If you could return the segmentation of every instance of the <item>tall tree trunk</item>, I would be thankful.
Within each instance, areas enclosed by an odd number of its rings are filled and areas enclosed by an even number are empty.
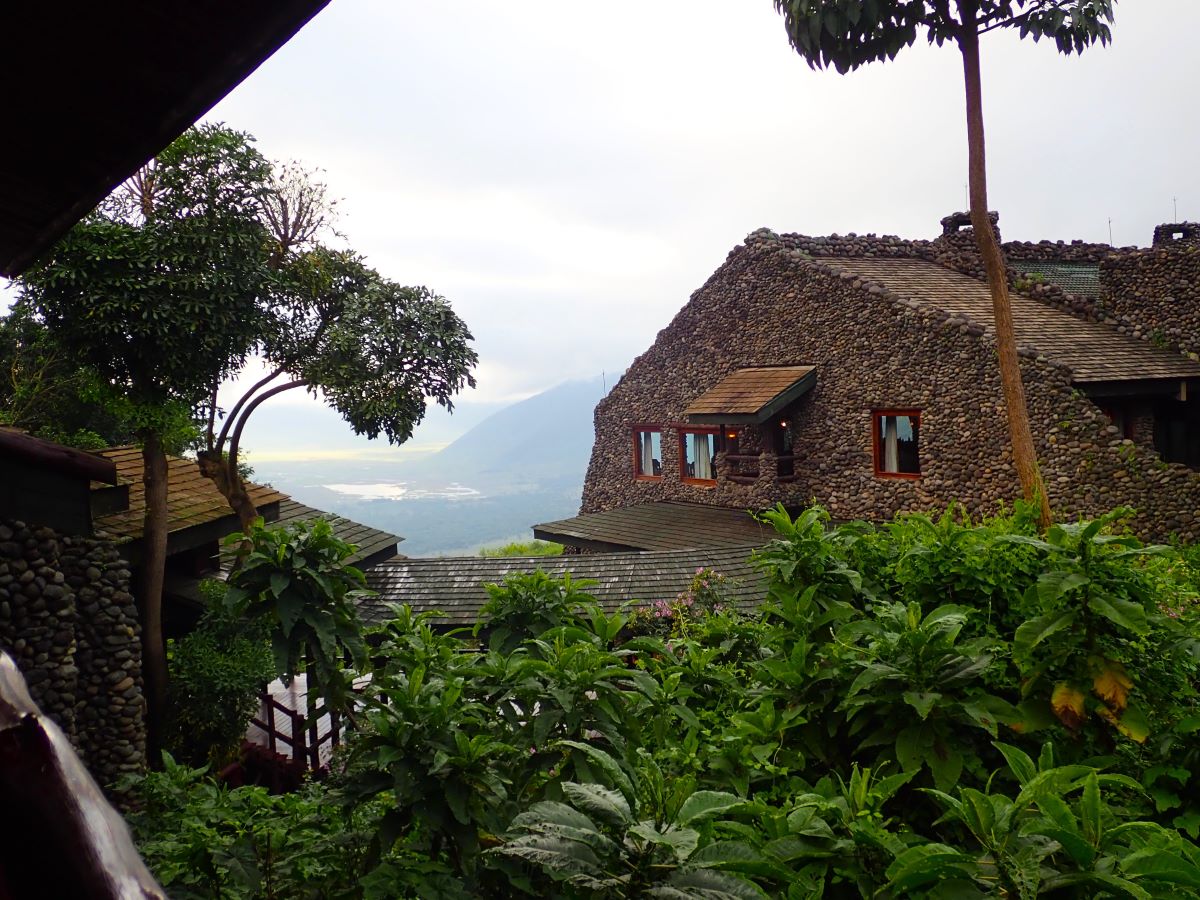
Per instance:
[[[1043,531],[1051,522],[1051,509],[1036,457],[1018,360],[1004,258],[988,214],[985,143],[976,8],[975,3],[964,0],[959,5],[962,21],[962,34],[959,42],[964,66],[968,139],[970,216],[978,247],[984,263],[992,299],[1001,380],[1009,427],[1013,457],[1024,499],[1039,503],[1039,521]]]
[[[164,719],[166,714],[167,666],[162,627],[162,599],[167,551],[168,462],[159,434],[145,431],[142,435],[143,477],[145,493],[145,511],[137,602],[141,621],[143,677],[147,704],[147,751],[150,764],[157,767],[161,755]]]
[[[201,451],[196,455],[201,473],[212,481],[238,517],[242,533],[249,531],[259,514],[245,487],[244,483],[237,471],[236,462],[216,451]]]

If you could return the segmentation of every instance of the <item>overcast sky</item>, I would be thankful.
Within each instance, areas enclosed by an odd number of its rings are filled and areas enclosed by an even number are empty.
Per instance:
[[[953,49],[920,45],[850,75],[812,71],[792,52],[771,0],[613,0],[600,4],[521,0],[499,3],[432,3],[425,0],[336,0],[207,117],[253,133],[266,155],[322,167],[341,208],[340,228],[372,264],[394,280],[428,285],[449,299],[477,337],[479,388],[463,399],[466,407],[516,400],[561,381],[623,367],[643,349],[746,234],[760,226],[814,234],[855,231],[934,237],[941,216],[964,207],[966,159],[960,58]],[[1194,108],[1200,61],[1191,44],[1200,27],[1197,0],[1120,0],[1112,46],[1067,59],[1047,45],[999,34],[986,37],[982,54],[991,195],[1005,239],[1109,239],[1119,244],[1148,244],[1154,225],[1179,217],[1200,220],[1199,128]],[[442,441],[456,430],[437,418],[425,438]]]

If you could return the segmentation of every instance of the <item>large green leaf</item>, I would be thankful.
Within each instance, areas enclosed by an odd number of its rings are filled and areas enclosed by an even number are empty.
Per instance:
[[[1060,598],[1066,594],[1090,583],[1090,579],[1081,573],[1055,570],[1041,574],[1036,583],[1037,596],[1040,602],[1047,605],[1056,603]]]
[[[628,833],[640,838],[648,843],[668,847],[672,852],[679,863],[686,861],[699,846],[700,834],[693,829],[670,826],[661,829],[651,820],[642,820],[628,829]]]
[[[655,886],[646,891],[646,896],[668,900],[765,900],[767,895],[755,884],[730,873],[706,869],[696,869],[688,868],[672,873],[667,883]]]
[[[609,754],[599,748],[587,743],[570,740],[564,740],[559,742],[557,746],[564,746],[572,748],[580,752],[604,774],[608,777],[625,798],[632,808],[636,803],[636,792],[630,778],[615,759]]]
[[[628,803],[618,790],[608,789],[595,784],[581,784],[568,782],[561,785],[563,792],[577,809],[594,816],[611,825],[618,827],[626,825],[634,820]]]
[[[958,874],[964,864],[970,861],[970,857],[962,851],[944,844],[930,843],[914,846],[897,857],[887,869],[888,887],[893,890],[905,893],[921,886],[943,880],[952,873]]]
[[[702,790],[693,793],[683,803],[676,817],[676,821],[681,825],[688,826],[728,811],[744,804],[744,800],[736,795],[728,792]]]
[[[557,836],[540,834],[526,834],[495,848],[492,852],[523,859],[561,877],[571,877],[581,875],[598,876],[604,874],[601,862],[591,848],[582,843]]]
[[[963,769],[964,761],[963,754],[953,744],[948,742],[943,737],[934,741],[925,759],[932,772],[936,786],[942,790],[948,790],[956,785]]]
[[[1105,617],[1114,623],[1139,635],[1146,634],[1149,630],[1145,609],[1141,604],[1115,597],[1101,596],[1091,596],[1088,606],[1091,611]]]
[[[916,710],[922,720],[927,719],[932,708],[943,695],[936,692],[928,692],[907,691],[902,695],[905,702]]]
[[[1121,860],[1121,869],[1127,875],[1200,889],[1200,865],[1165,849],[1137,851]]]
[[[1077,610],[1064,610],[1057,613],[1051,613],[1028,620],[1017,628],[1013,640],[1013,655],[1019,659],[1027,658],[1035,647],[1050,636],[1072,625],[1077,617]]]
[[[1001,752],[1014,776],[1023,787],[1034,778],[1038,771],[1031,757],[1022,750],[1012,745],[997,741],[992,744]]]

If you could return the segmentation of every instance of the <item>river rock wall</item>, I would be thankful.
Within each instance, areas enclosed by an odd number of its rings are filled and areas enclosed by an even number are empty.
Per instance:
[[[63,729],[98,782],[110,786],[122,773],[139,771],[145,763],[145,718],[142,685],[139,619],[130,589],[131,571],[111,542],[61,534],[51,529],[9,520],[0,520],[0,648],[9,653],[24,675],[34,701]]]

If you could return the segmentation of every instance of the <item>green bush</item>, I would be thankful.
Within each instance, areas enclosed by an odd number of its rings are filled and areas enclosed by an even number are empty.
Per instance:
[[[503,545],[483,548],[478,552],[481,557],[517,557],[558,556],[563,554],[564,546],[560,543],[537,540],[523,542],[514,542]]]
[[[242,743],[249,721],[257,709],[260,692],[274,678],[274,668],[266,631],[229,616],[218,608],[210,607],[194,630],[182,638],[168,642],[169,688],[169,713],[165,742],[167,749],[179,759],[193,765],[213,764],[217,768],[233,760]],[[204,582],[206,595],[223,594],[223,582]]]
[[[362,572],[345,562],[356,548],[336,538],[327,519],[297,523],[281,528],[267,528],[260,517],[247,535],[234,534],[225,539],[227,545],[249,544],[249,549],[232,575],[222,606],[229,615],[260,624],[268,631],[277,675],[289,684],[295,673],[306,672],[308,693],[323,700],[326,708],[353,714],[353,672],[348,668],[365,666],[367,656],[354,600],[368,594]]]
[[[1122,530],[1123,510],[1097,522],[1059,525],[1039,536],[1025,511],[984,521],[906,516],[879,528],[859,523],[832,528],[821,509],[793,518],[777,509],[766,516],[780,536],[754,556],[769,580],[767,602],[753,616],[717,607],[720,581],[702,572],[695,588],[716,593],[691,603],[671,627],[639,632],[625,613],[605,615],[578,582],[534,573],[493,587],[481,634],[441,633],[406,608],[372,636],[372,669],[359,726],[338,772],[309,795],[347,819],[335,827],[370,848],[336,883],[351,896],[616,898],[871,897],[1200,897],[1200,581],[1194,548],[1144,547]],[[155,823],[155,840],[171,842],[196,824],[165,812]],[[208,857],[198,856],[195,870],[169,869],[174,879],[199,877]]]

